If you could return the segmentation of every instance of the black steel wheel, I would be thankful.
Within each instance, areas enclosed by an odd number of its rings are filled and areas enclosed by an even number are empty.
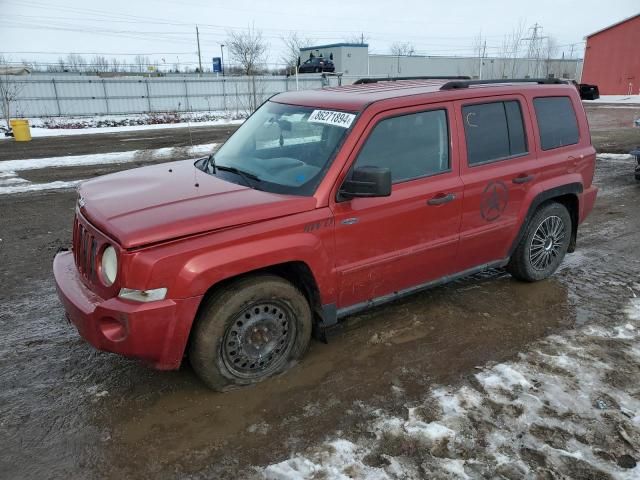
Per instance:
[[[277,370],[281,363],[285,361],[292,347],[296,334],[296,324],[292,319],[293,315],[288,307],[275,301],[253,303],[236,317],[228,327],[221,345],[221,355],[227,369],[236,377],[251,379],[268,375],[272,370]]]
[[[253,384],[289,369],[304,355],[310,342],[312,326],[312,313],[305,296],[292,284],[277,276],[262,274],[233,281],[215,291],[204,300],[192,332],[189,351],[189,358],[195,372],[210,388],[220,391]]]

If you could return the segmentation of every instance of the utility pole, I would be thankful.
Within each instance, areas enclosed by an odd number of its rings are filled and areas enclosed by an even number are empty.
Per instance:
[[[199,32],[197,24],[196,26],[197,46],[198,50],[199,70],[199,76],[201,76],[202,72],[201,50],[200,45]]]
[[[226,46],[223,44],[220,45],[221,53],[221,72],[223,77],[225,76],[224,59],[224,55],[223,48]]]
[[[536,22],[530,30],[533,30],[531,37],[527,38],[523,38],[522,40],[530,42],[528,51],[527,56],[529,60],[535,57],[535,63],[534,78],[538,75],[541,45],[540,44],[541,40],[545,39],[548,37],[539,35],[538,30],[542,31],[543,27]],[[528,60],[527,75],[529,72],[529,62]]]

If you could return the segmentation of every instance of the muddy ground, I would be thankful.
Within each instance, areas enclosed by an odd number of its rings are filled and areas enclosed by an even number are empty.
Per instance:
[[[591,131],[593,144],[595,145],[599,152],[616,153],[627,153],[631,150],[640,146],[640,129],[632,127],[634,120],[640,118],[640,105],[607,105],[591,104],[585,101],[585,108],[588,115]]]
[[[81,340],[66,320],[55,294],[50,265],[58,246],[69,246],[75,194],[71,190],[0,196],[0,471],[5,478],[247,478],[257,466],[275,463],[335,435],[353,439],[366,434],[367,415],[353,405],[364,404],[392,415],[406,415],[406,404],[421,401],[431,385],[465,385],[481,365],[512,360],[540,339],[590,324],[604,325],[619,317],[639,279],[640,185],[633,180],[633,164],[624,160],[598,161],[596,183],[602,188],[595,210],[582,227],[577,252],[569,256],[560,272],[547,281],[523,285],[499,269],[429,291],[347,319],[344,330],[326,345],[314,341],[304,361],[287,374],[247,390],[218,394],[204,389],[187,364],[178,372],[155,372],[134,361],[95,351]],[[640,130],[616,126],[629,114],[625,109],[588,108],[597,149],[623,153],[629,144],[640,143]],[[101,167],[75,167],[65,179],[84,178],[111,170]],[[639,378],[639,366],[621,360],[620,369],[630,378]],[[57,148],[51,144],[45,156],[64,155],[63,141]],[[575,470],[572,478],[608,478]],[[46,181],[46,172],[30,171],[34,181]],[[623,439],[608,448],[628,451]],[[636,384],[628,386],[630,395],[640,396]],[[33,158],[26,150],[10,158]],[[218,141],[207,135],[199,143]],[[5,155],[6,143],[0,143],[0,155]],[[151,139],[146,147],[158,148]],[[95,141],[86,137],[77,144]]]
[[[0,140],[0,161],[72,155],[79,155],[172,147],[184,147],[192,145],[223,142],[232,133],[237,129],[238,125],[218,126],[199,126],[195,123],[189,128],[185,127],[173,128],[169,125],[165,128],[88,135],[84,134],[33,138],[31,142],[16,142],[9,140]]]

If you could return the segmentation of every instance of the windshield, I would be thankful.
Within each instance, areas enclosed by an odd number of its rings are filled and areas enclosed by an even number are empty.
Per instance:
[[[324,175],[355,117],[353,113],[320,110],[315,108],[267,102],[256,111],[229,139],[216,153],[213,159],[204,165],[206,171],[226,180],[270,192],[309,196],[313,194]]]

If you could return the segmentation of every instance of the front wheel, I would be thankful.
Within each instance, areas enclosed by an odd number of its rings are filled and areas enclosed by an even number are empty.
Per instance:
[[[549,277],[556,271],[567,252],[571,237],[572,229],[572,222],[570,214],[564,205],[554,202],[539,208],[531,220],[522,239],[516,248],[508,264],[507,269],[511,275],[520,280],[532,282],[541,280]]]
[[[190,361],[197,375],[212,389],[222,391],[232,388],[254,384],[286,370],[296,363],[306,352],[311,338],[312,320],[311,310],[305,297],[295,286],[280,277],[269,275],[261,275],[237,280],[223,287],[208,298],[200,311],[194,330],[189,353]]]

